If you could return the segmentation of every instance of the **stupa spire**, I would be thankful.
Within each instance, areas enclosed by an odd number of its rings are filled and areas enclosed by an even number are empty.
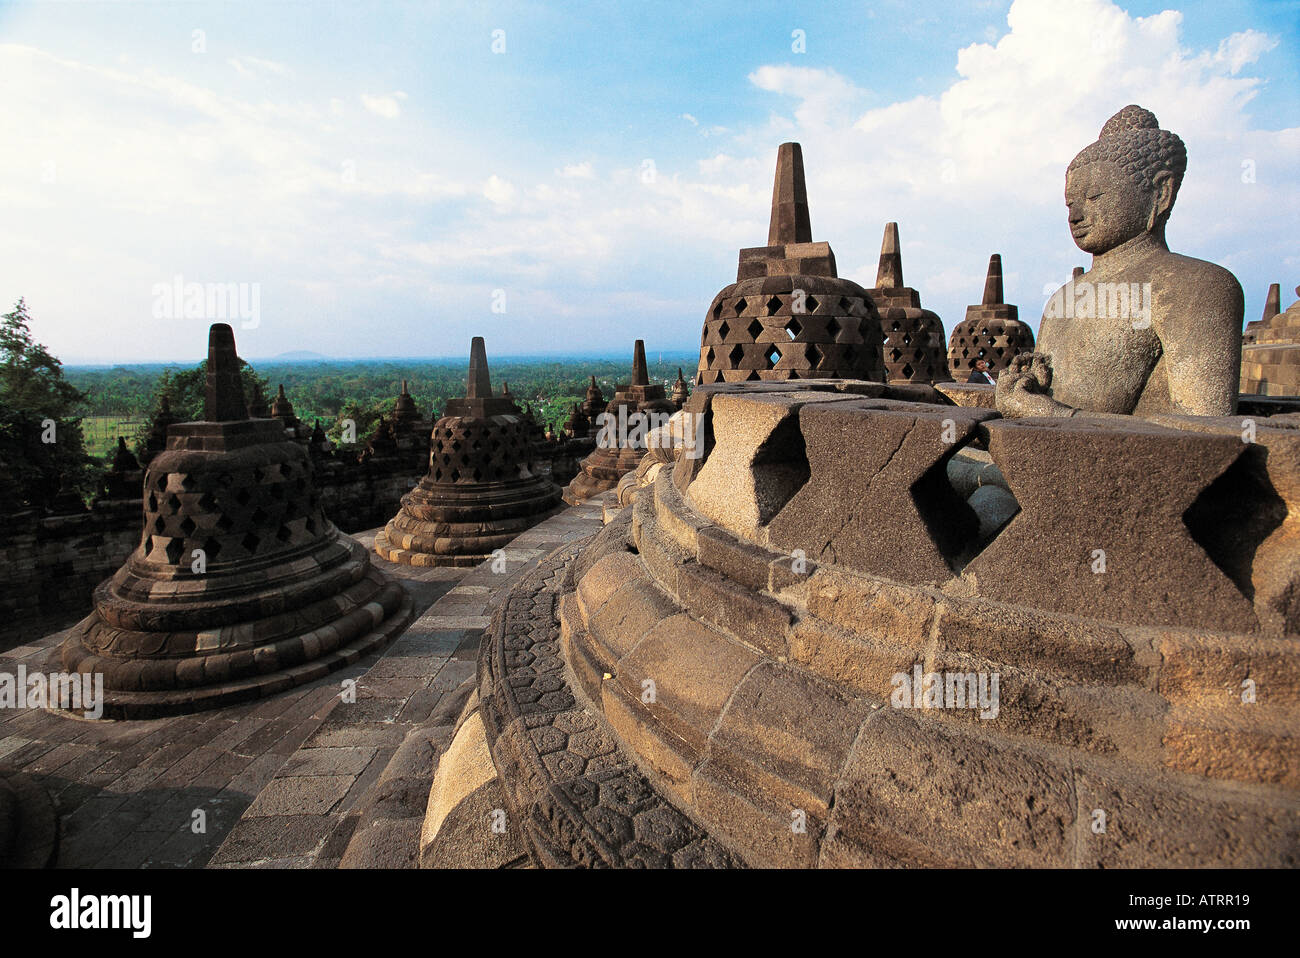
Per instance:
[[[888,222],[885,228],[879,261],[876,288],[883,289],[899,289],[904,287],[899,239],[897,222]]]
[[[995,253],[990,257],[983,294],[982,305],[988,306],[1004,304],[1004,296],[1001,255]]]
[[[1280,303],[1280,283],[1273,283],[1270,286],[1261,320],[1266,322],[1281,312]]]
[[[810,222],[802,154],[800,143],[789,142],[779,145],[773,191],[768,241],[768,246],[812,242]]]
[[[633,372],[631,386],[645,386],[649,385],[649,380],[643,340],[635,340]]]
[[[492,398],[492,394],[484,341],[483,337],[476,337],[472,339],[466,398],[471,399],[481,398],[486,399]]]
[[[204,416],[205,420],[211,422],[223,422],[249,419],[240,377],[240,361],[237,355],[232,327],[227,324],[214,324],[210,327]]]

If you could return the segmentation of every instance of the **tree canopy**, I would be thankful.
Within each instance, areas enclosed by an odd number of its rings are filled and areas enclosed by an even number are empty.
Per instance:
[[[0,317],[0,477],[0,496],[7,512],[18,506],[50,507],[60,490],[83,496],[93,493],[96,481],[95,465],[85,451],[78,412],[88,397],[65,378],[61,362],[31,335],[31,319],[24,299],[19,300],[12,311]]]

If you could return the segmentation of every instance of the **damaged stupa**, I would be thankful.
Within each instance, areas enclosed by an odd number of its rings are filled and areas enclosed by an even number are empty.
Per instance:
[[[883,381],[880,323],[865,289],[854,282],[837,277],[835,257],[828,242],[812,242],[801,146],[793,142],[779,146],[767,246],[740,250],[737,281],[721,290],[710,305],[704,325],[696,384],[837,377]]]
[[[578,472],[565,489],[564,498],[567,503],[576,504],[616,487],[620,478],[637,467],[646,450],[646,434],[677,411],[677,406],[668,398],[664,385],[650,384],[643,340],[635,340],[632,382],[618,386],[612,401],[592,419],[596,435],[596,449],[581,462]],[[595,387],[594,376],[588,396]]]
[[[967,307],[965,318],[953,328],[948,350],[948,368],[952,379],[958,382],[989,382],[1010,366],[1012,360],[1023,352],[1032,352],[1034,344],[1033,330],[1019,319],[1017,306],[1004,303],[1001,255],[994,252],[990,258],[981,304]]]
[[[280,418],[248,418],[232,327],[218,323],[210,329],[204,420],[170,425],[165,449],[151,459],[144,476],[144,529],[140,544],[124,565],[94,591],[94,612],[75,627],[54,654],[53,666],[64,671],[103,674],[105,718],[142,718],[200,710],[272,694],[319,678],[382,646],[408,622],[412,604],[406,592],[371,566],[366,549],[334,527],[322,513],[306,448],[290,440]]]
[[[531,426],[510,397],[493,396],[483,337],[473,337],[466,397],[447,402],[445,415],[434,424],[431,437],[429,471],[415,488],[403,498],[400,511],[375,538],[375,551],[386,560],[417,566],[475,566],[528,528],[553,513],[559,504],[562,491],[534,468]]]

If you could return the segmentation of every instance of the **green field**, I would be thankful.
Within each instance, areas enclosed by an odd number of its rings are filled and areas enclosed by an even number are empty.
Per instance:
[[[145,422],[141,417],[106,416],[88,416],[82,419],[83,437],[87,453],[97,459],[101,459],[110,453],[115,449],[117,436],[126,437],[129,447],[133,444],[134,438]]]

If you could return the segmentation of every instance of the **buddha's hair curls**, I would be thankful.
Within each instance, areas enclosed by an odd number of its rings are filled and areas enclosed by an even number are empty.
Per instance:
[[[1163,171],[1172,174],[1175,198],[1186,169],[1187,157],[1184,142],[1174,133],[1160,128],[1154,113],[1131,103],[1112,116],[1104,125],[1097,140],[1082,150],[1069,164],[1069,171],[1099,161],[1112,162],[1122,169],[1146,192],[1153,188],[1155,176]]]

